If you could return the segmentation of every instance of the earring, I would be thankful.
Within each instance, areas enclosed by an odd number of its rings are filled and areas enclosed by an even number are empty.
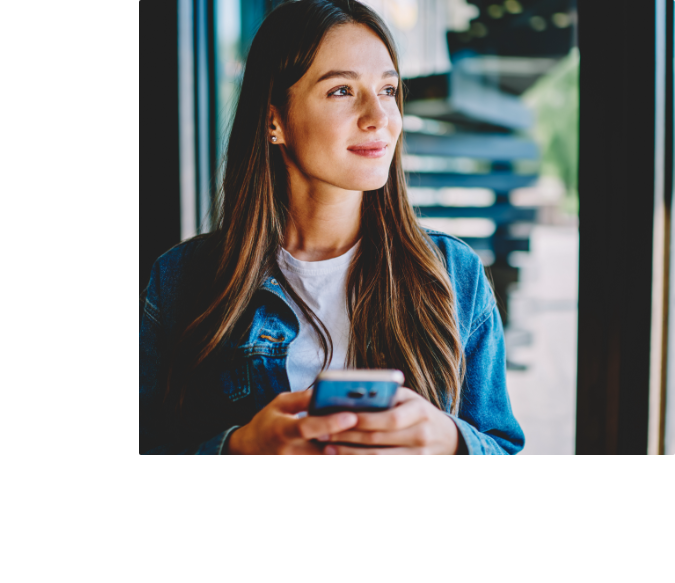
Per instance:
[[[277,137],[276,136],[272,136],[271,139],[272,142],[276,142],[277,141]]]

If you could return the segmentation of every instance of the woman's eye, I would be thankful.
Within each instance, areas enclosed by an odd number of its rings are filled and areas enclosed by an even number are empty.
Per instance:
[[[340,97],[347,96],[351,95],[351,88],[348,86],[342,86],[328,92],[328,96],[333,96]],[[393,86],[389,86],[383,90],[385,95],[393,97],[396,97],[397,93],[397,88]]]
[[[337,97],[349,95],[348,94],[349,90],[349,86],[341,86],[336,89],[331,91],[328,95],[331,96],[339,96]]]

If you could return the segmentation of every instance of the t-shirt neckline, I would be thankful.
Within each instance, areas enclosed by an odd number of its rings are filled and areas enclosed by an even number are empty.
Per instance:
[[[351,262],[359,243],[358,241],[353,247],[343,254],[337,257],[319,261],[304,261],[294,258],[286,249],[281,248],[278,255],[279,264],[281,268],[287,270],[303,275],[321,275],[340,271]]]

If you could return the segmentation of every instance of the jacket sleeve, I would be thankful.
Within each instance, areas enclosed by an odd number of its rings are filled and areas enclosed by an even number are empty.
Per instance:
[[[513,414],[506,386],[506,362],[503,330],[500,316],[490,289],[489,296],[491,300],[488,306],[473,323],[465,348],[466,369],[458,416],[451,415],[463,438],[469,454],[505,455],[518,453],[524,447],[524,434]]]
[[[220,454],[227,453],[226,445],[230,435],[238,426],[232,426],[202,443],[190,444],[178,443],[170,427],[165,421],[166,417],[163,410],[164,384],[168,362],[166,346],[167,340],[162,326],[160,286],[160,274],[159,261],[153,267],[148,286],[140,296],[140,343],[139,366],[140,377],[139,398],[139,449],[141,454]]]

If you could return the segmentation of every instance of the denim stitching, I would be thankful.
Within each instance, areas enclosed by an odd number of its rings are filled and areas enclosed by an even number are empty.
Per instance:
[[[156,316],[152,309],[155,306],[146,301],[146,305],[144,309],[144,315],[147,315],[150,320],[154,322],[157,326],[161,326],[161,323],[159,319],[159,312],[157,309]]]
[[[159,313],[159,308],[156,306],[146,297],[145,302],[146,306],[150,307],[153,310],[158,313]]]
[[[234,392],[228,394],[229,399],[234,402],[250,394],[250,380],[249,363],[245,361],[243,364],[244,370],[243,374],[239,373],[239,370],[234,370],[237,374],[237,384],[238,390]],[[241,376],[245,377],[243,378],[243,387],[239,381]]]
[[[288,345],[284,343],[276,346],[268,346],[257,344],[248,344],[240,347],[244,357],[257,356],[261,356],[282,357],[287,355],[288,351]]]
[[[238,391],[232,393],[228,393],[228,398],[233,402],[235,402],[251,393],[250,392],[249,387],[242,389]]]
[[[251,365],[250,361],[245,361],[244,378],[243,377],[244,388],[242,389],[245,395],[249,395],[251,392]]]
[[[478,317],[476,321],[473,329],[467,338],[467,343],[474,333],[485,323],[492,313],[497,303],[491,302],[490,306]]]
[[[263,356],[271,358],[283,358],[288,355],[288,351],[286,349],[285,351],[276,353],[265,352],[259,351],[247,353],[246,357],[247,356],[253,357],[254,356]]]

